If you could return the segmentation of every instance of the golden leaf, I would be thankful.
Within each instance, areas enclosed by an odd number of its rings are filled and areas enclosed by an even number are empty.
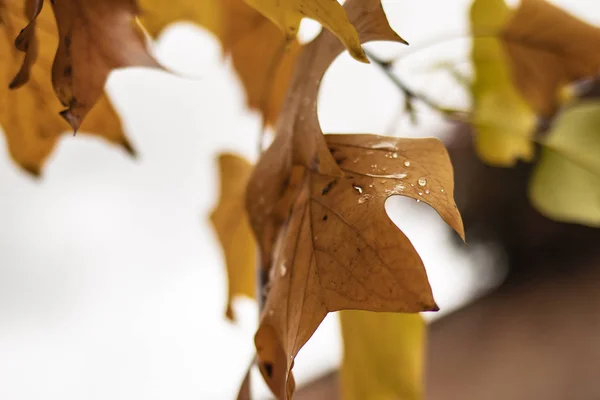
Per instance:
[[[210,218],[214,229],[217,234],[222,247],[226,262],[228,281],[228,299],[226,315],[229,319],[234,319],[231,303],[234,297],[242,295],[254,298],[256,290],[256,243],[253,237],[246,214],[244,199],[246,185],[252,169],[251,164],[244,159],[232,154],[221,154],[218,159],[221,182],[221,186],[218,204],[211,214]]]
[[[246,0],[246,2],[261,12],[282,29],[285,33],[288,40],[295,39],[299,29],[301,20],[306,17],[316,20],[338,37],[344,44],[354,58],[360,61],[368,63],[369,62],[361,46],[359,38],[355,29],[349,20],[342,6],[335,0]]]
[[[353,310],[340,312],[341,329],[344,342],[344,355],[341,367],[341,399],[346,400],[386,400],[390,399],[419,400],[423,398],[423,376],[426,326],[420,314],[380,313]]]
[[[421,259],[408,239],[388,218],[384,206],[386,198],[397,194],[408,196],[433,206],[447,223],[463,236],[462,221],[454,203],[452,169],[445,147],[436,139],[403,139],[369,135],[322,135],[317,118],[316,103],[320,82],[326,70],[343,48],[330,32],[322,31],[318,38],[306,46],[300,57],[277,127],[277,137],[261,158],[250,179],[246,202],[251,224],[259,243],[263,273],[270,274],[269,289],[255,341],[261,373],[274,394],[280,398],[290,397],[294,389],[294,380],[290,373],[294,357],[310,337],[328,312],[344,309],[363,309],[377,311],[412,312],[437,309]],[[362,42],[373,40],[403,41],[389,26],[379,0],[349,0],[345,6],[350,20],[357,28]]]
[[[0,44],[0,51],[4,56],[4,62],[0,63],[0,73],[4,80],[0,94],[0,123],[6,136],[7,146],[11,156],[20,166],[33,175],[39,175],[45,161],[53,149],[61,134],[69,129],[69,125],[59,116],[60,105],[55,97],[50,78],[50,70],[58,43],[57,32],[51,10],[47,7],[41,11],[34,24],[24,31],[20,45],[29,48],[24,60],[21,53],[15,49],[13,43],[19,32],[28,23],[24,2],[20,0],[6,0],[0,3],[0,18],[3,22],[2,27],[3,38]],[[100,99],[82,126],[83,133],[88,132],[124,147],[129,153],[134,154],[133,149],[123,134],[119,118],[105,95],[101,95]],[[9,81],[13,89],[9,90]]]

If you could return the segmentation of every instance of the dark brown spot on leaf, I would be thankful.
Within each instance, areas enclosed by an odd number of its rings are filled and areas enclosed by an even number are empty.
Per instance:
[[[321,192],[321,195],[325,195],[329,193],[329,192],[336,183],[337,185],[337,179],[334,179],[331,181],[324,187],[323,188]]]
[[[263,364],[268,377],[271,378],[272,378],[273,370],[273,365],[270,363],[265,362],[264,364]]]

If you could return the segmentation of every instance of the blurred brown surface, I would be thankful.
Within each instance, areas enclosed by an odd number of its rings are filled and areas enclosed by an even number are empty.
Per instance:
[[[448,316],[431,324],[427,364],[427,400],[533,400],[600,400],[600,271],[600,258],[579,273],[560,279],[554,279],[517,288],[501,289]],[[332,373],[299,390],[295,399],[300,400],[337,400],[337,373]]]

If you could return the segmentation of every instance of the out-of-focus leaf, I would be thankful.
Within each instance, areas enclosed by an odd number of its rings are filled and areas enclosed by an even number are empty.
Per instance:
[[[553,116],[560,104],[560,92],[565,85],[580,79],[594,77],[600,70],[600,52],[594,50],[600,48],[600,29],[572,16],[560,8],[545,0],[522,0],[520,4],[501,31],[500,36],[507,53],[512,77],[517,87],[536,113],[548,118]]]
[[[57,100],[51,83],[50,72],[58,43],[57,31],[51,9],[47,7],[42,9],[34,24],[22,34],[27,39],[20,44],[30,50],[25,55],[15,49],[13,44],[22,27],[29,24],[24,2],[20,0],[7,0],[0,4],[0,18],[2,22],[0,49],[3,59],[0,63],[0,75],[3,79],[3,83],[0,87],[0,123],[5,135],[8,149],[12,159],[32,175],[40,175],[43,165],[55,146],[61,134],[70,130],[69,125],[58,114],[61,107]],[[133,149],[124,135],[118,116],[105,95],[101,95],[95,106],[82,125],[82,132],[102,137],[110,142],[124,147],[130,154],[135,154]],[[13,88],[9,90],[9,82]]]
[[[593,226],[600,226],[600,103],[596,101],[582,101],[569,107],[560,114],[544,142],[541,158],[537,164],[530,185],[530,198],[535,207],[546,216],[558,221],[578,223]]]
[[[296,40],[288,41],[282,31],[272,22],[242,0],[207,0],[190,2],[186,0],[175,0],[166,3],[161,0],[139,0],[143,11],[141,20],[151,35],[156,36],[169,24],[180,20],[193,22],[208,29],[220,40],[225,54],[229,55],[245,89],[248,106],[259,111],[267,124],[274,125],[280,112],[281,107],[300,48],[300,44]]]
[[[339,312],[344,345],[344,353],[341,369],[341,400],[387,400],[391,399],[418,400],[423,399],[423,375],[426,329],[422,317],[418,314],[380,313],[364,311],[347,310]]]
[[[211,214],[211,222],[217,234],[222,247],[226,262],[228,281],[228,299],[226,315],[229,319],[234,319],[232,304],[233,297],[243,295],[254,298],[256,290],[256,244],[246,214],[244,197],[247,183],[253,166],[241,157],[231,154],[221,154],[218,159],[220,174],[221,186],[218,205]]]
[[[473,123],[475,130],[475,147],[481,159],[492,165],[503,166],[513,165],[518,159],[531,160],[535,149],[530,139],[534,132],[536,119],[533,111],[517,91],[513,84],[507,57],[500,39],[493,34],[500,30],[506,23],[511,13],[503,0],[475,0],[471,9],[471,29],[474,36],[472,52],[472,58],[474,65],[474,81],[471,88],[473,97]]]

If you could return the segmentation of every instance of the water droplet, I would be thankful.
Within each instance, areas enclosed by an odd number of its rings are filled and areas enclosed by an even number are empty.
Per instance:
[[[396,191],[402,191],[406,188],[404,187],[406,186],[399,184],[394,187],[395,192]]]
[[[423,192],[418,192],[418,195],[421,196],[423,195]]]
[[[430,194],[430,190],[425,190],[425,194]]]
[[[377,169],[377,164],[371,164],[371,168],[375,169],[376,167]]]
[[[354,164],[357,164],[359,162],[359,158],[355,158],[353,161]]]
[[[286,275],[287,271],[287,268],[285,260],[281,265],[280,268],[280,273],[282,277]]]
[[[423,187],[424,186],[428,183],[427,182],[426,178],[422,177],[418,179],[418,182],[419,186]]]
[[[445,191],[442,187],[440,190],[443,194]]]
[[[360,194],[364,193],[363,192],[363,189],[359,186],[353,185],[353,188]]]
[[[409,185],[412,187],[416,186],[412,183]]]
[[[411,163],[411,162],[407,160],[407,161],[404,162],[404,164],[406,167],[410,167]]]
[[[392,158],[396,159],[397,157],[398,159],[398,153],[394,152],[392,155]]]
[[[374,185],[372,184],[367,185],[370,187],[368,188],[373,188]]]
[[[397,149],[396,145],[394,142],[388,141],[383,141],[379,143],[375,143],[372,147],[372,149],[393,151]]]
[[[384,184],[388,181],[386,180],[381,180],[381,183]]]
[[[365,203],[367,201],[371,198],[371,195],[367,194],[365,194],[358,199],[358,203],[361,204]]]
[[[420,199],[416,199],[416,201],[418,204],[421,200]]]

